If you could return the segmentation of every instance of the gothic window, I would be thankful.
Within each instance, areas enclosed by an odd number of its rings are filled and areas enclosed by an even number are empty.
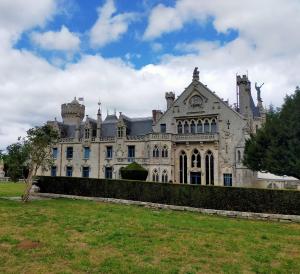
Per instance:
[[[197,124],[197,133],[203,133],[203,127],[202,122],[200,119]]]
[[[216,121],[214,118],[211,123],[211,131],[212,133],[216,133],[217,131],[217,126]]]
[[[153,149],[153,156],[154,158],[158,158],[159,156],[159,149],[157,145],[155,145]]]
[[[185,121],[184,126],[184,133],[189,133],[189,125],[187,121]]]
[[[84,133],[85,139],[89,139],[90,135],[90,130],[87,128],[85,128],[85,135]]]
[[[164,170],[162,174],[162,181],[163,183],[167,183],[168,181],[168,175],[167,170]]]
[[[214,185],[214,159],[213,155],[211,151],[208,151],[205,157],[205,169],[206,185]]]
[[[163,158],[167,158],[168,156],[168,148],[165,144],[162,150],[162,156]]]
[[[196,126],[194,121],[192,120],[190,127],[190,130],[192,134],[196,133]]]
[[[183,132],[182,123],[183,122],[179,121],[177,126],[177,130],[178,134],[182,134]]]
[[[179,164],[180,165],[179,169],[180,175],[179,173],[180,177],[180,183],[185,184],[187,183],[187,156],[185,152],[183,150],[180,155],[180,159]]]
[[[204,127],[204,133],[209,133],[210,132],[210,128],[209,121],[207,120],[205,120]]]
[[[198,168],[202,167],[201,166],[201,157],[199,151],[196,149],[194,149],[191,160],[191,167]]]
[[[155,182],[159,182],[159,175],[157,169],[154,169],[152,173],[152,181]]]

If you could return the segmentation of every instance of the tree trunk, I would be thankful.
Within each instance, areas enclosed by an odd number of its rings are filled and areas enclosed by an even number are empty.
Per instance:
[[[30,191],[32,187],[33,183],[33,179],[37,172],[37,167],[35,168],[30,168],[27,179],[25,180],[26,184],[26,187],[23,195],[22,196],[22,201],[24,202],[28,202],[30,195]]]

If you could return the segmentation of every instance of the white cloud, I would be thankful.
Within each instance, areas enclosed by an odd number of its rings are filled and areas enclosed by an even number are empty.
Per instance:
[[[29,0],[23,1],[25,0],[0,0],[0,33],[1,43],[6,43],[7,47],[11,42],[15,42],[19,36],[21,32],[34,26],[43,26],[47,20],[49,20],[57,10],[56,0],[42,0],[44,1]]]
[[[135,20],[136,14],[132,13],[125,13],[113,15],[116,13],[116,8],[113,0],[107,0],[105,4],[102,7],[98,8],[98,15],[99,15],[98,19],[92,28],[90,32],[90,42],[93,47],[102,47],[107,44],[111,42],[117,41],[123,34],[127,32],[129,24],[134,20]]]
[[[162,51],[163,47],[161,43],[155,43],[157,42],[151,44],[152,51],[153,50],[155,52],[157,52]]]
[[[31,38],[32,42],[36,44],[40,47],[47,50],[56,50],[69,51],[73,51],[78,49],[80,44],[80,40],[78,36],[74,33],[70,32],[68,28],[64,26],[62,26],[60,31],[54,32],[56,31],[49,31],[42,33],[34,32],[31,34]]]

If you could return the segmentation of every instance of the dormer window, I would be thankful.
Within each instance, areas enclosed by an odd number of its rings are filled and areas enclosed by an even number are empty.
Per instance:
[[[122,138],[123,136],[123,127],[118,127],[117,131],[118,135],[118,138]]]

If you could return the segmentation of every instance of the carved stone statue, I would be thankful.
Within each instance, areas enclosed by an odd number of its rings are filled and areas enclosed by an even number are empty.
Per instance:
[[[264,84],[264,83],[259,86],[258,87],[257,82],[255,82],[255,88],[257,92],[257,99],[258,101],[262,101],[261,94],[261,88]]]
[[[198,67],[195,67],[194,71],[193,72],[193,80],[199,80],[199,74]]]

